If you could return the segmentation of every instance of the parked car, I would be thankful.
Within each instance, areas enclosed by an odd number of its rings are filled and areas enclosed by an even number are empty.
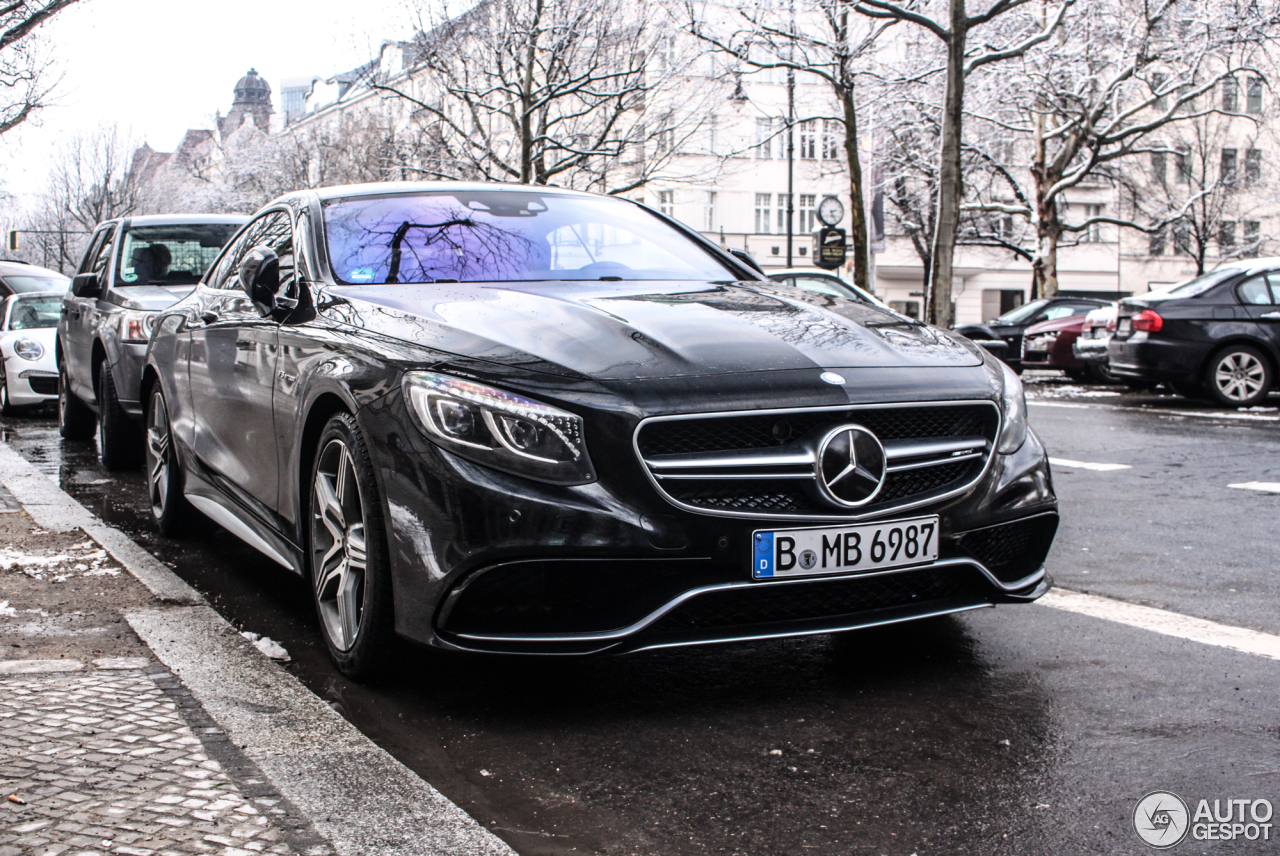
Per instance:
[[[71,280],[59,272],[16,260],[0,260],[0,298],[19,293],[42,291],[65,291]]]
[[[975,341],[1003,340],[1007,345],[1007,352],[1000,357],[1017,372],[1022,372],[1022,338],[1027,328],[1033,325],[1075,315],[1083,315],[1092,309],[1107,305],[1105,301],[1090,298],[1054,297],[1034,300],[985,323],[958,326],[955,331]]]
[[[811,292],[836,296],[870,303],[878,306],[887,308],[885,304],[873,294],[860,287],[848,282],[835,274],[817,269],[791,268],[767,274],[769,279]]]
[[[59,423],[61,436],[73,440],[92,439],[96,425],[103,466],[110,470],[138,467],[142,459],[140,380],[148,341],[156,313],[189,293],[228,240],[248,218],[236,215],[154,215],[107,220],[96,228],[64,301],[57,334],[56,356],[60,374]]]
[[[58,381],[54,347],[63,291],[54,291],[17,293],[6,297],[0,305],[0,414],[11,415],[22,407],[44,404],[57,399]]]
[[[1221,405],[1232,407],[1254,406],[1264,400],[1274,386],[1280,355],[1280,258],[1242,259],[1177,285],[1119,301],[1117,330],[1109,342],[1109,363],[1111,371],[1122,378],[1151,383],[1164,382],[1182,396],[1204,396]]]
[[[1073,347],[1084,326],[1086,315],[1070,315],[1065,317],[1039,323],[1028,327],[1024,333],[1021,363],[1023,369],[1058,369],[1074,381],[1084,381],[1089,377],[1088,366],[1074,356]]]
[[[564,655],[823,633],[1038,598],[1051,584],[1042,566],[1059,520],[1045,450],[1028,427],[1020,380],[1007,368],[963,339],[862,302],[808,293],[766,280],[701,235],[627,200],[556,189],[487,184],[413,183],[350,186],[289,194],[266,207],[233,239],[193,293],[159,315],[143,375],[151,510],[163,532],[179,532],[193,506],[283,566],[309,579],[325,643],[339,669],[358,678],[386,664],[393,634],[450,650]]]
[[[1092,310],[1085,315],[1080,333],[1072,345],[1072,352],[1076,359],[1085,364],[1093,380],[1102,383],[1114,382],[1119,379],[1110,372],[1108,364],[1108,343],[1117,326],[1117,304],[1113,304]]]

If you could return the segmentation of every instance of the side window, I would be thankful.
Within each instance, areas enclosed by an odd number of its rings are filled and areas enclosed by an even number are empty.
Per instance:
[[[274,250],[280,258],[282,280],[292,276],[294,265],[292,247],[292,228],[289,213],[282,211],[272,211],[253,221],[230,248],[219,265],[214,279],[210,281],[211,287],[228,290],[239,289],[239,268],[244,257],[253,247],[265,245]]]
[[[78,269],[77,274],[91,271],[93,263],[96,259],[107,234],[109,233],[110,229],[103,229],[95,233]]]
[[[1272,296],[1267,283],[1267,277],[1264,275],[1251,278],[1238,286],[1238,293],[1242,303],[1256,305],[1265,305],[1273,303]]]
[[[114,225],[103,230],[95,237],[80,269],[79,273],[93,272],[102,276],[107,268],[114,245],[114,239],[116,232],[116,226]],[[103,286],[107,285],[104,280]]]
[[[1071,316],[1079,313],[1076,307],[1068,304],[1060,304],[1049,307],[1042,315],[1044,320],[1055,320]]]

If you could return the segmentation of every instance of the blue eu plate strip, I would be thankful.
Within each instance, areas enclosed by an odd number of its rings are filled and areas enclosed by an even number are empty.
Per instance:
[[[757,578],[765,578],[774,576],[774,532],[757,532],[755,536],[753,567],[753,575]]]

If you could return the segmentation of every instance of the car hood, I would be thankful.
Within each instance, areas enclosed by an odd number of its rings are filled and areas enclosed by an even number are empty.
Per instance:
[[[846,299],[762,283],[654,283],[542,282],[538,283],[374,285],[329,288],[326,296],[341,303],[350,323],[393,338],[468,357],[520,365],[536,371],[604,380],[689,376],[811,368],[910,367],[956,367],[981,365],[981,351],[965,340],[882,309]]]
[[[1045,321],[1031,326],[1025,330],[1024,335],[1028,337],[1041,333],[1057,331],[1073,331],[1078,332],[1083,329],[1085,321],[1085,315],[1078,315]]]
[[[190,293],[194,288],[195,284],[176,284],[168,285],[112,286],[108,292],[107,300],[129,310],[158,311],[167,308]]]

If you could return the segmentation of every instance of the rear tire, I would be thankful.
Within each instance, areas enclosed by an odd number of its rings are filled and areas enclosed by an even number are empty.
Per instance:
[[[98,435],[102,464],[108,471],[120,471],[138,469],[142,464],[144,442],[138,427],[121,408],[110,369],[104,359],[99,368],[99,402]]]
[[[93,439],[97,418],[93,411],[71,391],[65,360],[59,360],[59,395],[58,399],[59,433],[65,439],[75,441],[85,441]]]
[[[183,494],[183,477],[173,439],[167,408],[162,390],[157,382],[149,394],[146,408],[144,456],[152,514],[161,533],[170,537],[177,537],[189,531],[194,510]]]
[[[1265,355],[1256,348],[1246,345],[1230,345],[1211,357],[1205,370],[1204,383],[1210,399],[1222,406],[1235,408],[1255,406],[1265,400],[1270,391],[1273,379],[1271,366]]]
[[[347,413],[332,415],[321,434],[310,470],[308,513],[308,559],[313,596],[327,649],[339,670],[352,679],[363,680],[379,675],[390,665],[397,645],[385,529],[371,455],[357,421]]]

